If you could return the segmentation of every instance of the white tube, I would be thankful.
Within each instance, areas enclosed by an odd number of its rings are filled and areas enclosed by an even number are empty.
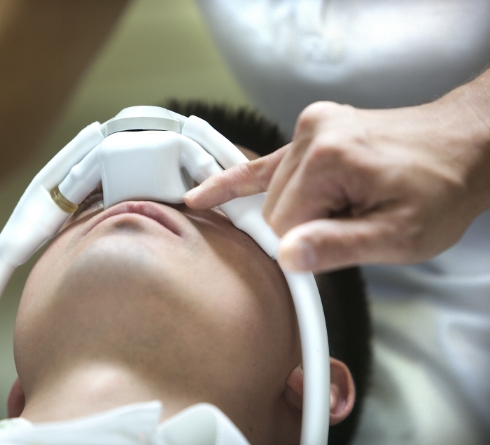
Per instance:
[[[302,351],[304,378],[303,412],[302,417],[301,445],[327,445],[328,438],[330,411],[330,362],[328,340],[323,310],[320,297],[316,283],[312,273],[293,273],[283,270],[292,295],[296,310],[300,332]]]
[[[182,139],[181,146],[180,164],[187,170],[192,179],[200,183],[202,182],[213,174],[223,171],[222,169],[218,164],[213,156],[212,156],[198,144],[190,138],[186,138]]]
[[[99,129],[100,125],[96,122],[85,128],[52,159],[36,176],[27,188],[6,224],[0,235],[0,263],[10,266],[1,266],[0,287],[3,291],[6,283],[1,280],[8,280],[12,271],[11,268],[22,264],[51,237],[55,235],[70,215],[59,208],[50,196],[50,192],[61,182],[73,166],[82,159],[102,140],[103,136]]]
[[[79,132],[75,138],[71,141],[51,159],[48,163],[36,176],[31,183],[41,184],[45,189],[50,190],[59,185],[67,175],[73,166],[80,162],[91,150],[104,140],[104,136],[100,130],[100,123],[94,122]],[[22,200],[30,188],[28,188],[23,196]]]
[[[217,131],[207,122],[195,116],[190,116],[182,128],[182,135],[189,137],[200,145],[217,160],[222,167],[226,169],[242,163],[249,162],[244,154],[232,143]]]
[[[270,226],[264,220],[262,214],[262,210],[266,195],[265,193],[258,194],[234,199],[219,206],[220,210],[224,212],[232,222],[234,226],[248,234],[271,258],[276,259],[279,245],[279,239],[272,230]]]
[[[16,267],[16,266],[13,265],[6,262],[1,259],[0,260],[0,299],[6,286]]]
[[[59,186],[59,189],[63,196],[73,203],[80,204],[97,185],[101,179],[97,147],[96,147],[81,161],[71,169],[69,173]]]
[[[43,245],[46,241],[57,233],[63,224],[71,215],[63,211],[58,206],[53,200],[49,192],[39,186],[30,190],[29,199],[21,205],[17,206],[0,235],[0,246],[1,258],[6,262],[15,266],[19,266],[28,260],[33,253]]]

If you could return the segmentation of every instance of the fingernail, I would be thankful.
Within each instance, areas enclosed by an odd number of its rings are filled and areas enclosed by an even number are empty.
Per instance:
[[[287,238],[281,242],[281,246],[280,253],[281,263],[285,268],[293,270],[311,270],[316,266],[317,262],[316,254],[311,244],[303,239],[297,239],[289,240]]]
[[[195,198],[195,197],[199,192],[199,190],[198,190],[200,186],[198,186],[191,189],[184,194],[183,197],[191,200]]]

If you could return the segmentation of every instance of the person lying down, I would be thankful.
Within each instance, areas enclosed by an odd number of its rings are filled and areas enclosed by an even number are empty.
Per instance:
[[[166,205],[154,202],[124,202],[104,211],[100,189],[94,191],[46,248],[29,275],[21,299],[15,327],[14,354],[19,377],[12,387],[8,405],[10,419],[0,422],[0,444],[45,443],[184,444],[216,444],[219,434],[254,445],[300,444],[303,376],[299,333],[290,291],[279,266],[246,234],[240,231],[218,210],[192,210],[183,205]],[[329,333],[331,353],[331,406],[329,444],[348,444],[355,431],[367,387],[371,361],[369,312],[359,268],[351,268],[317,276]],[[268,154],[284,144],[276,127],[246,108],[236,110],[196,102],[182,103],[173,101],[165,106],[181,114],[201,116],[243,150],[249,158]],[[183,435],[195,434],[195,442],[179,442],[179,437],[169,440],[176,419],[185,425]],[[204,437],[195,420],[197,416],[207,416],[216,424],[215,433]]]

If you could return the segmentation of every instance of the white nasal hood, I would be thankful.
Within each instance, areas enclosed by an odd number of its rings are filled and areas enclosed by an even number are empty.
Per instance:
[[[107,208],[123,201],[132,200],[151,200],[169,203],[182,203],[184,193],[194,186],[194,181],[201,182],[209,176],[222,170],[213,157],[206,152],[199,144],[180,134],[168,131],[144,131],[140,132],[122,132],[109,135],[76,166],[59,186],[60,192],[69,200],[77,204],[81,203],[86,196],[101,180],[104,194],[104,207]]]
[[[127,108],[102,125],[97,122],[84,129],[41,170],[28,187],[0,235],[0,293],[2,292],[15,268],[24,262],[49,239],[57,234],[60,228],[92,190],[102,181],[105,208],[126,200],[150,200],[169,203],[182,203],[185,192],[211,175],[249,160],[234,145],[203,120],[193,116],[187,118],[164,108],[143,106]],[[300,445],[327,445],[330,410],[330,372],[328,339],[320,296],[312,273],[291,273],[283,270],[293,298],[299,324],[303,357],[304,387],[303,419]],[[276,258],[279,240],[262,216],[262,208],[265,197],[265,193],[236,199],[219,206],[236,227],[250,235],[270,257]]]

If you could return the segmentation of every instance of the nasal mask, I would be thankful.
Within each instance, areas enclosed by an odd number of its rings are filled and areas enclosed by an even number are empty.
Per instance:
[[[95,122],[84,129],[69,143],[37,174],[24,193],[0,235],[0,296],[16,267],[26,262],[32,254],[57,233],[78,206],[102,180],[104,208],[129,200],[149,200],[174,204],[183,202],[183,194],[193,187],[194,181],[200,183],[210,176],[223,170],[248,161],[238,148],[203,120],[195,116],[186,117],[159,107],[140,106],[124,109],[112,119],[102,124]],[[304,394],[301,445],[327,445],[330,411],[330,371],[328,341],[322,306],[317,286],[312,273],[293,273],[283,270],[293,298],[300,331],[304,377]],[[219,206],[235,226],[249,235],[274,260],[278,252],[279,239],[262,217],[262,208],[266,193],[235,199]]]

